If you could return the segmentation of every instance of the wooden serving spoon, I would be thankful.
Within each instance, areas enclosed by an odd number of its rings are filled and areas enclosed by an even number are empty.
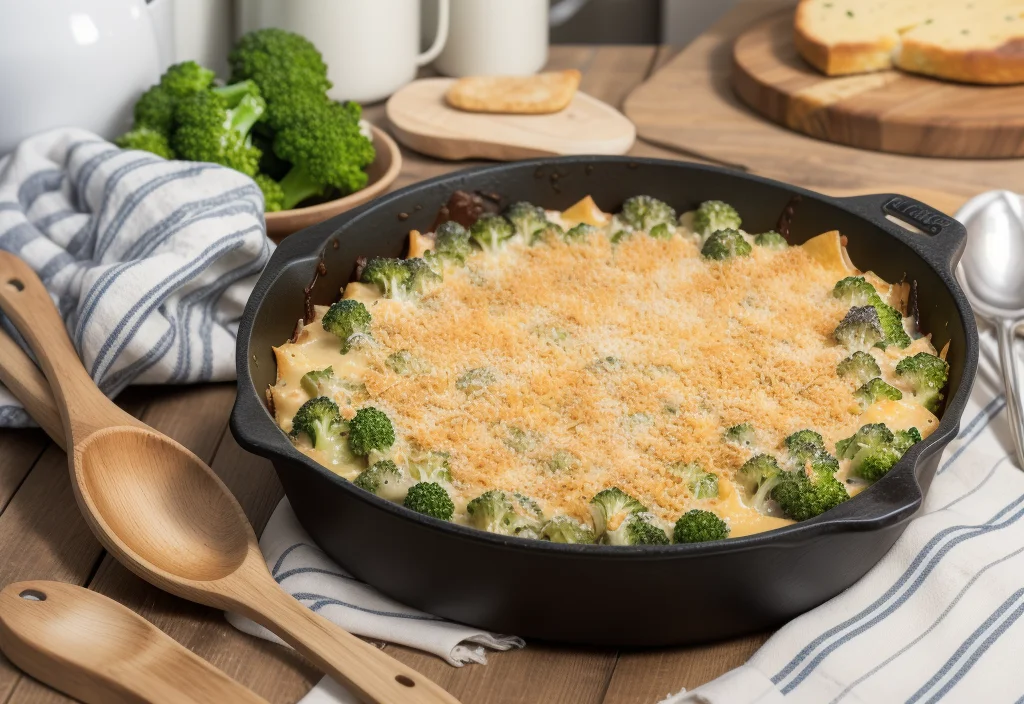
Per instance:
[[[189,450],[121,410],[101,393],[82,365],[52,301],[36,274],[17,257],[0,251],[0,306],[36,353],[60,409],[75,496],[87,522],[106,550],[141,578],[177,596],[223,610],[237,612],[267,627],[364,701],[382,704],[400,702],[412,704],[458,703],[456,699],[433,682],[303,606],[280,588],[267,569],[254,533],[238,502],[212,470]]]
[[[53,688],[88,704],[104,704],[145,702],[153,704],[224,704],[229,701],[244,704],[267,704],[266,700],[253,693],[165,634],[135,612],[104,596],[79,586],[49,581],[27,581],[8,585],[0,594],[0,649],[20,669]]]

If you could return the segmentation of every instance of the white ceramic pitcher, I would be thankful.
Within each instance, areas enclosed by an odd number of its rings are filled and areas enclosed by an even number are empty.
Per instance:
[[[24,137],[53,128],[65,126],[82,127],[110,139],[130,127],[132,107],[141,93],[156,81],[172,59],[173,42],[172,0],[72,0],[0,0],[0,156],[12,150]]]

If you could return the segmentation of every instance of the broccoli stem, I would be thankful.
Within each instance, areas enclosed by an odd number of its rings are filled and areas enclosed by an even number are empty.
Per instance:
[[[248,80],[214,88],[210,90],[224,98],[228,107],[233,108],[237,106],[246,95],[254,94],[258,94],[258,89],[253,81]]]
[[[283,210],[289,210],[308,198],[319,195],[323,192],[324,186],[308,174],[306,170],[298,166],[294,166],[284,178],[279,182],[284,193]]]
[[[228,111],[228,125],[230,129],[237,132],[241,138],[245,139],[249,134],[252,128],[262,116],[265,110],[265,105],[261,100],[246,98],[242,99],[236,107]]]

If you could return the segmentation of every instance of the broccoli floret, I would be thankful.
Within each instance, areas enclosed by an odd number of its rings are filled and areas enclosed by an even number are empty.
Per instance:
[[[507,429],[507,433],[503,443],[510,449],[520,454],[524,454],[534,449],[537,443],[537,439],[535,434],[514,426]]]
[[[922,437],[919,431],[916,427],[912,427],[906,431],[900,430],[894,432],[894,445],[901,456],[915,444],[921,441]]]
[[[676,463],[670,466],[669,470],[672,474],[681,478],[686,484],[693,498],[697,499],[716,498],[719,494],[719,483],[717,475],[703,470],[701,466],[693,461],[689,463]]]
[[[669,545],[670,541],[666,531],[660,526],[656,517],[648,512],[635,512],[627,515],[617,529],[608,529],[602,537],[603,542],[610,545]]]
[[[653,239],[670,239],[675,233],[675,226],[667,223],[661,223],[651,228],[648,233]]]
[[[393,426],[387,415],[374,407],[366,407],[358,410],[355,416],[349,423],[349,445],[352,453],[358,456],[367,456],[373,451],[383,452],[390,448],[395,442],[395,434]]]
[[[333,334],[341,341],[341,352],[344,354],[348,352],[351,346],[351,338],[356,335],[370,335],[371,316],[363,303],[352,299],[344,299],[331,305],[322,320],[322,326],[324,330]]]
[[[359,474],[353,482],[355,486],[369,492],[391,501],[397,502],[404,500],[410,484],[409,477],[391,460],[385,459],[377,462]]]
[[[472,396],[478,395],[496,381],[496,377],[492,369],[488,367],[481,367],[468,370],[456,379],[456,388]]]
[[[681,516],[675,524],[673,537],[675,543],[691,543],[727,539],[729,532],[729,527],[722,519],[712,512],[693,508]]]
[[[851,460],[850,470],[853,475],[872,481],[879,479],[893,467],[908,447],[907,442],[914,436],[910,435],[903,436],[899,442],[888,427],[881,423],[863,425],[854,435],[837,443],[837,455],[842,458]]]
[[[802,465],[813,458],[825,449],[824,441],[821,435],[813,430],[805,429],[793,433],[783,441],[791,457],[798,463]]]
[[[594,544],[595,536],[590,527],[569,516],[563,515],[558,515],[549,520],[544,526],[541,532],[541,538],[557,543],[574,544]]]
[[[937,413],[939,405],[944,397],[942,392],[947,382],[949,366],[944,360],[928,353],[921,352],[913,356],[902,358],[895,368],[896,375],[911,387],[916,398],[932,413]]]
[[[326,196],[335,188],[342,196],[361,190],[368,183],[368,175],[365,170],[375,159],[375,150],[371,141],[360,131],[359,120],[347,106],[329,101],[322,95],[295,97],[288,123],[283,125],[274,137],[273,150],[278,157],[292,163],[293,167],[280,182],[284,195],[284,209],[291,209],[309,198]]]
[[[882,348],[892,345],[902,348],[910,346],[911,340],[904,327],[902,314],[897,310],[884,302],[876,293],[875,294],[869,297],[868,304],[874,307],[878,315],[884,339],[879,345]]]
[[[472,251],[469,232],[460,223],[453,221],[448,221],[439,226],[436,231],[434,248],[428,253],[432,264],[436,265],[437,262],[445,262],[461,266],[465,264],[466,259]]]
[[[249,94],[245,95],[234,108],[230,108],[226,99],[212,91],[201,91],[178,100],[175,111],[177,126],[171,140],[172,148],[181,159],[221,164],[253,177],[257,172],[261,153],[259,149],[252,145],[249,132],[264,112],[265,104],[262,98]]]
[[[705,239],[715,232],[728,229],[739,230],[742,224],[742,220],[735,208],[721,201],[714,200],[702,202],[695,213],[694,222],[695,231]]]
[[[293,418],[291,436],[297,436],[301,433],[305,433],[309,438],[317,450],[324,450],[333,449],[342,436],[345,427],[341,417],[338,405],[328,397],[320,396],[306,401],[299,409]]]
[[[157,84],[145,91],[136,103],[133,110],[134,124],[133,131],[143,127],[156,131],[168,138],[173,131],[175,106],[177,99],[165,86]]]
[[[724,434],[725,440],[744,447],[751,447],[755,441],[755,430],[752,424],[748,423],[743,423],[731,427],[726,430]]]
[[[555,451],[547,463],[548,469],[554,473],[569,473],[577,469],[581,464],[580,459],[572,453],[564,449],[560,449]]]
[[[327,77],[327,67],[315,46],[301,35],[274,28],[269,28],[248,33],[239,40],[229,54],[228,59],[231,70],[231,83],[251,79],[257,84],[268,104],[267,121],[274,130],[279,130],[292,123],[292,112],[295,107],[295,96],[310,96],[326,98],[326,91],[332,86]]]
[[[416,369],[416,361],[408,350],[400,350],[389,355],[385,361],[385,365],[396,374],[406,376],[415,373]]]
[[[201,66],[193,61],[185,61],[169,67],[161,77],[160,85],[172,95],[180,98],[209,88],[213,83],[215,76],[214,72]]]
[[[384,297],[401,300],[406,298],[412,271],[405,265],[405,260],[393,258],[374,257],[368,261],[359,280],[363,283],[376,285]]]
[[[431,482],[421,482],[410,487],[402,505],[418,513],[424,514],[445,521],[451,520],[454,512],[454,504],[445,489],[437,483]]]
[[[853,393],[863,409],[880,400],[901,400],[903,395],[902,392],[885,382],[880,378],[874,378],[864,384]]]
[[[505,213],[505,218],[512,223],[516,234],[522,237],[525,242],[531,242],[534,235],[546,229],[549,225],[544,209],[527,202],[517,202],[508,207]]]
[[[634,230],[650,232],[655,226],[664,225],[673,232],[676,224],[676,211],[666,203],[652,197],[642,195],[629,198],[623,203],[619,218]]]
[[[872,305],[851,308],[835,330],[833,334],[835,340],[849,350],[854,351],[864,351],[884,341],[884,335],[877,312]]]
[[[508,240],[515,236],[515,230],[511,222],[499,215],[493,214],[485,214],[470,228],[470,236],[483,250],[494,253],[500,250]]]
[[[751,499],[751,506],[761,513],[765,512],[772,491],[781,479],[782,471],[777,461],[773,456],[765,454],[758,454],[746,461],[738,470],[737,477]]]
[[[517,493],[509,495],[499,490],[490,490],[468,503],[466,509],[470,525],[482,530],[499,534],[530,538],[538,538],[544,526],[543,514],[538,505],[530,499]]]
[[[420,482],[430,482],[450,484],[452,480],[448,453],[437,451],[425,451],[414,454],[408,461],[409,472],[413,479]]]
[[[877,362],[869,353],[862,351],[857,351],[839,363],[837,367],[837,375],[842,378],[850,378],[862,384],[880,376],[881,370]]]
[[[264,200],[264,212],[277,212],[282,210],[284,206],[284,192],[279,183],[267,174],[261,173],[257,173],[253,178],[263,194]]]
[[[160,133],[169,140],[175,128],[175,110],[179,101],[198,92],[204,92],[209,89],[215,76],[213,72],[191,61],[187,61],[170,66],[161,78],[159,83],[151,87],[140,96],[133,109],[134,125],[133,132],[145,127]],[[119,145],[128,148],[151,150],[141,146],[128,147],[124,145]],[[121,139],[141,139],[137,136],[129,138],[124,134]]]
[[[716,231],[708,237],[701,250],[702,256],[709,259],[721,261],[736,257],[749,256],[752,252],[752,247],[738,230],[730,229]]]
[[[417,295],[422,295],[442,281],[442,276],[438,273],[422,258],[412,258],[405,260],[405,265],[409,272],[409,277],[406,290]]]
[[[851,276],[843,279],[836,283],[833,289],[833,297],[840,300],[846,304],[852,306],[864,306],[869,304],[869,300],[873,295],[877,295],[876,290],[864,277],[858,276]]]
[[[593,234],[598,232],[598,228],[592,225],[585,223],[578,223],[563,234],[563,240],[569,243],[584,242]]]
[[[784,237],[776,231],[772,230],[764,233],[758,234],[754,239],[754,244],[758,246],[769,250],[780,251],[788,248],[788,244]]]
[[[597,535],[602,536],[608,531],[618,529],[629,514],[648,511],[645,505],[616,487],[603,490],[594,496],[590,502],[590,509],[594,522]]]
[[[833,474],[839,463],[828,455],[829,461],[814,463],[809,473],[803,469],[781,472],[779,483],[772,489],[772,497],[779,505],[785,515],[797,521],[807,520],[824,512],[847,500],[849,496],[843,484]]]
[[[174,159],[175,155],[165,134],[145,126],[138,126],[114,140],[118,147],[128,149],[146,151],[166,159]]]
[[[321,393],[321,385],[329,379],[333,377],[333,368],[329,366],[324,369],[311,371],[304,374],[300,381],[301,387],[312,397],[318,397]]]

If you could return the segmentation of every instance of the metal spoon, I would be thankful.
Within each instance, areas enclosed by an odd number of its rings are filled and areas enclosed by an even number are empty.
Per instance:
[[[457,700],[432,681],[304,607],[280,588],[267,569],[254,533],[240,505],[215,473],[191,451],[122,411],[101,393],[82,365],[46,289],[33,271],[17,257],[0,251],[0,308],[7,314],[35,352],[53,392],[65,432],[73,488],[82,514],[99,540],[112,555],[141,578],[182,598],[244,615],[271,630],[366,703],[457,704]]]
[[[964,219],[969,235],[964,255],[958,267],[958,276],[976,313],[995,326],[1007,400],[1007,407],[1018,467],[1024,469],[1024,414],[1014,345],[1016,329],[1024,319],[1024,223],[1019,197],[1008,194],[995,194],[985,202],[978,204]]]

